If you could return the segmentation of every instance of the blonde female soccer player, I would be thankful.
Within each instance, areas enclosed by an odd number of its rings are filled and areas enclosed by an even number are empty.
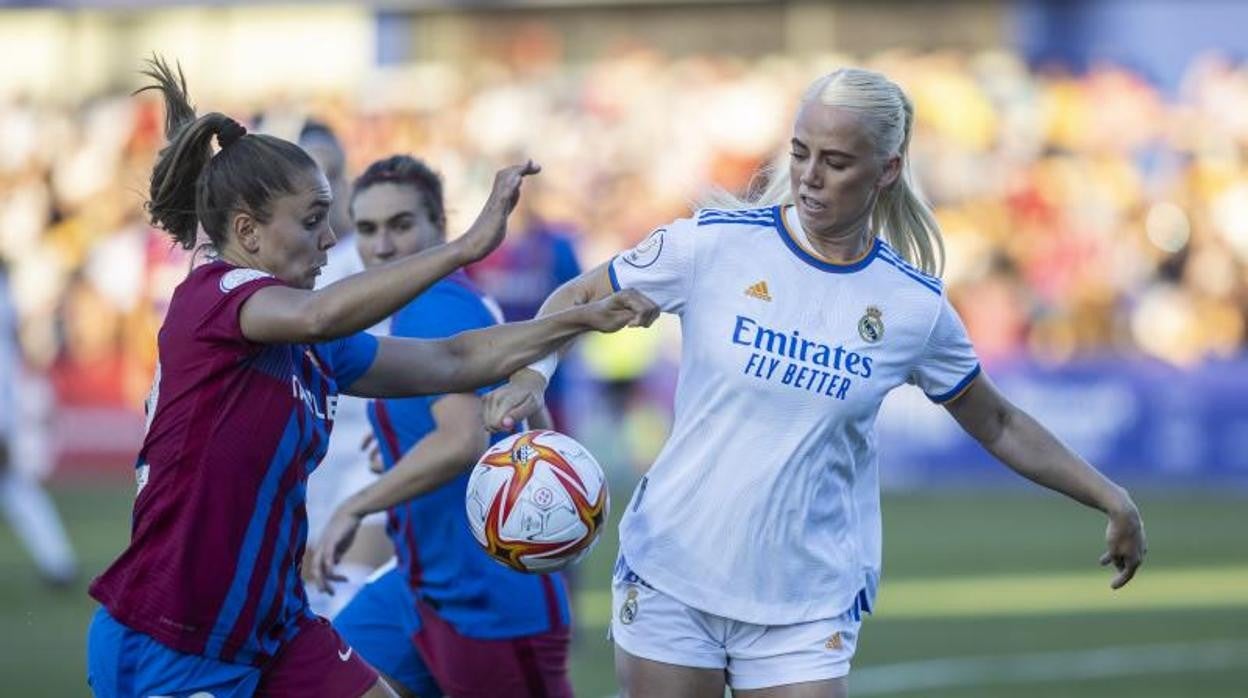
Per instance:
[[[789,176],[775,178],[761,205],[707,209],[659,228],[638,246],[560,288],[542,308],[551,313],[627,288],[640,290],[681,320],[683,349],[673,432],[624,512],[613,592],[617,674],[625,696],[722,696],[725,683],[741,696],[844,696],[862,615],[872,609],[881,569],[881,529],[874,421],[885,394],[904,383],[916,384],[998,459],[1025,477],[1108,514],[1107,550],[1101,562],[1117,567],[1114,589],[1130,581],[1145,554],[1144,527],[1130,497],[998,392],[983,370],[937,275],[943,251],[938,224],[911,185],[906,156],[914,117],[911,102],[898,86],[879,73],[847,68],[816,79],[801,98],[792,134]],[[487,397],[487,424],[507,428],[539,406],[551,359],[512,375],[510,383]]]

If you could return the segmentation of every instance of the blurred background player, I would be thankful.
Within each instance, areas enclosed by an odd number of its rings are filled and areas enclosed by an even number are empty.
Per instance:
[[[328,181],[304,150],[285,140],[252,133],[221,112],[196,117],[183,80],[156,57],[145,73],[165,99],[167,144],[151,176],[151,219],[185,249],[197,247],[201,225],[214,255],[179,284],[158,338],[160,360],[148,402],[148,431],[134,467],[139,489],[134,505],[131,541],[120,557],[91,584],[90,594],[101,603],[88,630],[88,683],[100,698],[185,694],[354,697],[395,695],[370,667],[308,604],[298,572],[306,540],[305,479],[324,454],[339,392],[378,397],[471,389],[498,380],[580,332],[651,322],[658,309],[634,292],[580,308],[555,320],[506,325],[435,341],[380,339],[361,331],[393,313],[441,277],[487,254],[500,241],[523,178],[539,171],[531,162],[502,170],[476,224],[453,242],[344,279],[320,291],[312,289],[335,238],[327,220],[332,197]]]
[[[335,620],[336,629],[376,668],[413,696],[450,695],[463,698],[572,696],[567,670],[571,620],[567,593],[561,574],[527,574],[511,570],[491,559],[474,539],[463,512],[469,470],[491,442],[481,415],[481,391],[373,401],[368,408],[386,474],[346,500],[335,512],[312,556],[312,574],[325,579],[365,518],[378,512],[389,512],[388,531],[397,554],[397,566],[370,581]],[[441,178],[423,162],[401,154],[374,163],[355,181],[350,203],[357,245],[366,267],[372,268],[445,243],[446,219]],[[459,272],[440,280],[394,315],[391,325],[392,336],[434,339],[501,323],[496,305]],[[549,418],[540,411],[530,426],[546,428]]]
[[[307,488],[308,550],[313,550],[323,528],[336,507],[349,496],[376,479],[369,467],[369,458],[360,445],[370,433],[365,400],[344,395],[339,398],[334,427],[324,460],[309,477]],[[317,280],[317,287],[321,288],[364,269],[355,241],[355,231],[349,213],[351,194],[345,153],[339,138],[326,123],[308,119],[299,131],[298,143],[313,159],[325,174],[335,198],[329,212],[329,223],[338,240],[328,253],[328,261]],[[310,606],[317,614],[331,619],[344,607],[371,572],[394,554],[385,533],[385,515],[380,513],[364,519],[351,547],[345,552],[336,572],[345,579],[334,586],[332,594],[322,591],[313,584],[306,585]],[[383,321],[369,330],[372,334],[387,334],[388,321]],[[311,568],[305,563],[305,576]]]
[[[47,436],[44,424],[32,423],[42,418],[42,404],[47,401],[39,390],[27,390],[23,384],[24,369],[18,338],[17,318],[10,301],[8,270],[0,257],[0,512],[31,557],[42,580],[55,587],[70,586],[77,578],[77,565],[74,554],[54,504],[39,482],[34,464],[23,461],[47,456],[43,441]]]
[[[944,259],[940,229],[910,177],[908,157],[915,110],[901,88],[878,72],[846,67],[815,80],[798,101],[787,176],[777,171],[752,205],[732,200],[728,209],[706,208],[657,229],[642,243],[560,289],[542,308],[545,313],[604,297],[624,287],[641,290],[682,321],[682,365],[673,432],[624,511],[613,591],[616,672],[624,696],[720,698],[726,687],[745,696],[844,698],[863,616],[874,608],[882,564],[876,417],[885,395],[905,383],[915,384],[997,459],[1021,475],[1106,514],[1104,565],[1114,564],[1113,589],[1131,581],[1146,551],[1140,514],[1128,493],[1067,448],[1028,414],[1006,400],[987,377],[938,277]],[[539,405],[552,358],[519,373],[487,399],[486,424],[504,428]]]

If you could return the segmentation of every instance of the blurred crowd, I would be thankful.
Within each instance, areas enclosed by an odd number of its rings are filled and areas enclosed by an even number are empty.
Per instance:
[[[1055,69],[1033,70],[1009,53],[891,53],[869,57],[669,58],[642,47],[621,49],[587,63],[571,64],[520,45],[519,54],[468,66],[426,65],[380,71],[354,93],[300,98],[278,94],[265,104],[199,103],[238,116],[254,115],[266,130],[290,137],[307,116],[325,120],[339,132],[348,152],[350,176],[379,156],[406,151],[429,160],[446,178],[452,235],[472,221],[496,166],[530,155],[545,169],[524,191],[523,219],[552,222],[572,236],[583,267],[592,266],[693,206],[711,185],[742,191],[756,170],[784,153],[795,98],[811,79],[839,64],[858,63],[882,70],[907,87],[919,114],[911,155],[920,181],[945,229],[947,248],[946,280],[985,361],[1148,355],[1182,366],[1242,351],[1248,314],[1248,161],[1248,68],[1212,57],[1192,64],[1178,94],[1165,94],[1131,71],[1107,65],[1077,76]],[[170,293],[186,272],[190,257],[145,223],[143,204],[151,162],[163,139],[161,105],[152,98],[118,93],[68,107],[19,101],[0,102],[0,259],[8,268],[26,362],[49,375],[61,404],[139,406],[150,382],[156,331]],[[628,351],[591,345],[590,367],[609,378],[641,374],[662,351],[661,340],[632,338]]]

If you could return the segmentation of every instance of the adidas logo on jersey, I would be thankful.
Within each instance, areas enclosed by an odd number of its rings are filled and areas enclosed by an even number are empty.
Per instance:
[[[825,643],[825,648],[829,650],[839,650],[843,649],[843,643],[841,633],[837,630]]]
[[[769,293],[766,281],[760,281],[748,287],[745,291],[745,295],[765,301],[772,302],[772,298]]]

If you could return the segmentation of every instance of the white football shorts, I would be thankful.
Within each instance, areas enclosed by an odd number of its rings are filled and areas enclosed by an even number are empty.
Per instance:
[[[610,636],[619,647],[631,655],[674,665],[726,670],[728,686],[737,689],[757,689],[838,678],[848,675],[861,624],[861,614],[850,611],[838,617],[787,625],[764,625],[741,622],[695,609],[652,587],[633,572],[621,557],[617,562],[612,585],[613,609]]]

